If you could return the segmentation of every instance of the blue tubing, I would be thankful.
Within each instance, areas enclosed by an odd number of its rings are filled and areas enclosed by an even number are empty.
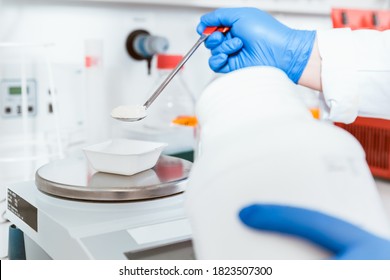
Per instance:
[[[14,225],[10,225],[9,230],[8,256],[9,260],[26,260],[25,246],[24,241],[24,236],[23,232]]]

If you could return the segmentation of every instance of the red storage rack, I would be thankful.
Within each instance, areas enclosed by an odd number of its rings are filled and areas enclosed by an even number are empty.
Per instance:
[[[390,179],[390,120],[358,117],[354,123],[346,125],[347,124],[336,123],[336,125],[350,132],[361,144],[365,150],[367,162],[373,175],[382,178]],[[334,28],[339,28],[348,27],[354,30],[357,29],[366,29],[385,30],[390,29],[390,11],[386,10],[368,10],[346,9],[338,8],[336,9],[332,9],[331,15]]]
[[[336,125],[350,132],[361,144],[366,154],[366,159],[371,171],[374,176],[390,179],[390,121],[381,119],[358,117],[354,123],[348,124],[336,123]]]
[[[381,30],[379,31],[390,29],[390,11],[384,10],[367,10],[349,9],[345,9],[340,8],[336,9],[332,9],[331,14],[333,26],[335,28],[342,28],[347,27],[353,30],[360,29],[370,29]]]

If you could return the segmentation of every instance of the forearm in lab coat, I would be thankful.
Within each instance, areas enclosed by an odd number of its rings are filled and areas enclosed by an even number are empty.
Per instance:
[[[323,96],[326,106],[324,114],[324,118],[329,120],[347,123],[353,122],[358,115],[379,118],[390,119],[390,31],[360,30],[352,31],[348,29],[334,29],[330,30],[317,32],[318,47],[321,63],[321,83]]]

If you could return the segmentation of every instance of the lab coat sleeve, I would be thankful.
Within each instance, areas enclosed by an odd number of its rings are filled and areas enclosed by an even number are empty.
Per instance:
[[[323,114],[323,118],[333,121],[349,123],[353,122],[358,115],[361,116],[390,119],[390,31],[362,30],[351,31],[350,29],[331,29],[317,32],[319,50],[322,61],[321,77],[322,81],[322,91],[321,95],[324,101],[325,106]]]

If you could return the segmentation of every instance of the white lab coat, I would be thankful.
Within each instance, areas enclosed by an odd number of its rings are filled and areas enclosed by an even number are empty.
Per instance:
[[[317,36],[320,55],[322,59],[322,64],[321,75],[323,92],[322,96],[326,104],[323,117],[333,121],[348,123],[353,122],[358,115],[363,116],[390,119],[390,31],[360,30],[351,31],[350,29],[331,29],[333,30],[318,31]]]

